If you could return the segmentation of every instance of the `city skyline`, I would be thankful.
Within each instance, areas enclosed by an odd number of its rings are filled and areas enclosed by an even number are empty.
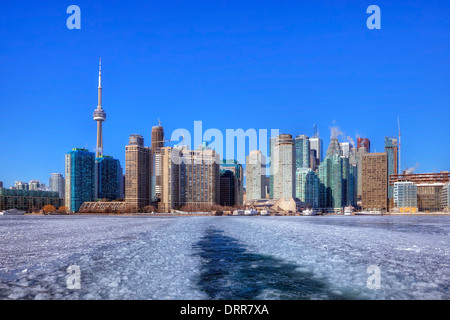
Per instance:
[[[0,158],[1,178],[5,187],[13,186],[14,181],[47,180],[52,172],[64,173],[64,154],[75,147],[95,151],[96,123],[91,119],[98,93],[96,87],[99,57],[103,59],[103,100],[108,112],[108,123],[103,129],[106,145],[105,153],[125,163],[125,147],[130,134],[141,134],[149,142],[152,128],[160,118],[168,139],[172,131],[181,127],[192,131],[194,121],[203,120],[204,129],[279,129],[280,133],[313,136],[313,123],[317,124],[324,146],[328,146],[331,127],[339,127],[341,142],[347,141],[349,135],[355,142],[358,134],[371,140],[371,152],[383,152],[385,136],[398,136],[397,119],[399,115],[403,138],[401,147],[402,169],[413,167],[418,172],[436,172],[448,170],[450,151],[444,147],[447,138],[446,119],[449,114],[448,71],[445,66],[448,49],[439,42],[448,24],[439,14],[443,6],[420,7],[420,16],[436,16],[424,24],[407,17],[419,13],[417,7],[383,3],[383,28],[374,34],[364,26],[365,15],[363,6],[346,6],[340,9],[339,17],[334,16],[338,5],[308,4],[262,4],[260,13],[251,15],[251,6],[215,5],[200,10],[196,15],[205,18],[209,12],[218,22],[198,20],[183,15],[183,9],[192,14],[198,7],[169,9],[163,4],[142,4],[150,16],[145,18],[138,8],[118,5],[103,16],[91,17],[106,9],[106,4],[90,4],[81,0],[83,22],[81,30],[69,30],[65,27],[66,9],[47,4],[32,9],[30,5],[18,10],[18,4],[6,4],[0,20],[6,32],[3,36],[5,50],[1,53],[0,90],[3,134],[15,139],[1,139],[0,145],[5,156]],[[173,15],[189,19],[172,24],[161,20]],[[326,31],[343,28],[347,34],[333,33],[334,39],[330,39]],[[273,21],[265,20],[266,15],[275,8],[278,13]],[[111,18],[121,16],[115,27],[107,23]],[[120,29],[131,35],[131,40],[123,37]],[[136,12],[135,25],[127,26]],[[419,37],[422,45],[412,45]],[[424,152],[423,145],[428,146],[430,152]],[[421,34],[414,33],[420,26]]]

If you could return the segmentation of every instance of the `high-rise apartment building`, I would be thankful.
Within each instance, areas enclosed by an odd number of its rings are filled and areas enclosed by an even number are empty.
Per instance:
[[[49,183],[50,191],[57,191],[60,198],[65,198],[65,180],[62,174],[58,173],[52,173],[49,179]]]
[[[304,135],[298,135],[295,139],[295,169],[304,168],[309,168],[310,166],[310,140],[308,136]]]
[[[39,180],[30,180],[28,184],[29,186],[29,190],[40,190],[41,186],[41,184]]]
[[[140,135],[130,135],[129,144],[125,148],[125,194],[125,199],[129,207],[137,210],[138,209],[150,204],[151,192],[151,148],[144,146],[144,138]]]
[[[98,158],[96,158],[96,199],[102,199],[115,200],[121,198],[120,189],[121,182],[120,182],[123,172],[120,161],[110,156],[101,156]]]
[[[205,205],[212,205],[219,204],[220,200],[220,158],[216,151],[205,148],[200,146],[197,150],[182,150],[183,171],[183,175],[185,191],[185,203],[194,207],[200,209]]]
[[[261,199],[265,198],[265,192],[264,183],[263,179],[265,179],[265,167],[264,169],[265,158],[260,150],[252,150],[246,158],[246,200],[252,200]]]
[[[158,211],[163,212],[170,212],[171,209],[179,209],[185,202],[185,181],[183,175],[184,166],[181,160],[182,156],[182,148],[178,147],[173,148],[171,147],[162,147],[159,152],[161,156],[161,163],[160,167],[162,180],[160,186],[161,187],[160,196],[158,204]]]
[[[274,186],[274,172],[275,174],[274,167],[274,158],[275,160],[274,153],[274,149],[278,139],[278,136],[274,137],[269,138],[269,155],[270,159],[269,174],[269,198],[272,199],[274,198],[273,188]]]
[[[310,168],[298,168],[296,171],[296,198],[297,198],[308,206],[312,208],[319,208],[319,179],[315,172]]]
[[[243,178],[244,173],[242,165],[236,160],[229,159],[223,161],[220,165],[221,175],[227,171],[232,172],[232,186],[229,187],[233,189],[230,194],[231,200],[231,206],[238,205],[242,205],[243,203],[244,176]],[[220,188],[222,195],[222,188]]]
[[[357,178],[357,199],[360,200],[361,200],[362,196],[362,159],[363,155],[367,153],[367,151],[365,147],[360,147],[362,148],[357,149],[356,154]]]
[[[383,153],[367,153],[362,156],[362,209],[367,210],[384,211],[388,209],[388,162],[387,155],[384,151]]]
[[[158,126],[153,126],[151,134],[151,166],[151,199],[154,204],[161,200],[162,184],[162,173],[161,169],[162,163],[162,159],[161,148],[163,148],[165,144],[164,135],[164,130],[160,122]]]
[[[84,202],[93,201],[95,197],[95,154],[85,149],[79,148],[75,148],[65,155],[65,177],[66,175],[65,184],[65,204],[69,212],[77,212],[83,203]]]
[[[442,192],[441,195],[441,207],[445,210],[449,210],[450,208],[450,183],[448,182],[446,182],[443,186]]]
[[[397,139],[395,138],[389,137],[385,137],[385,152],[387,153],[388,161],[388,175],[394,175],[398,174],[398,150]],[[394,186],[389,185],[388,188],[388,198],[392,200],[394,196],[393,191]]]
[[[273,198],[289,198],[295,196],[295,156],[294,141],[291,134],[282,134],[277,137],[275,145],[273,148],[273,154],[271,157],[271,166],[273,163],[273,173],[274,177],[273,188]]]

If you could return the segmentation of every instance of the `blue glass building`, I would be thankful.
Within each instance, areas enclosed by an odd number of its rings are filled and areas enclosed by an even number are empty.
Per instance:
[[[85,149],[79,148],[75,148],[65,155],[66,194],[65,201],[68,212],[77,212],[83,203],[87,201],[93,201],[95,197],[95,154]]]

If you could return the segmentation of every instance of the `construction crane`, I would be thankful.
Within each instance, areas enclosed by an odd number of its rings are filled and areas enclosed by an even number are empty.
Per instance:
[[[397,173],[400,174],[402,173],[401,168],[401,133],[400,128],[399,115],[398,118],[398,126],[399,142],[398,146],[399,152],[399,168]]]

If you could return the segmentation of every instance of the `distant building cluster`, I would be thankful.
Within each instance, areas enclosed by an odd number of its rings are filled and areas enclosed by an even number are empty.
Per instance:
[[[246,207],[258,210],[271,208],[285,211],[314,210],[324,213],[343,213],[346,209],[369,211],[414,213],[420,211],[450,211],[450,189],[448,172],[421,174],[409,172],[399,172],[399,144],[396,137],[384,137],[384,152],[371,152],[370,139],[358,137],[356,147],[352,140],[339,142],[338,135],[333,132],[326,153],[315,126],[313,138],[303,134],[295,136],[286,133],[270,138],[268,156],[260,150],[250,150],[245,159],[245,167],[234,159],[222,160],[219,154],[205,143],[191,150],[183,142],[172,147],[165,145],[164,129],[160,122],[151,129],[151,146],[145,146],[143,135],[131,134],[125,149],[125,174],[119,160],[104,154],[102,127],[106,119],[106,113],[102,106],[101,65],[100,61],[98,85],[98,104],[92,116],[97,123],[97,143],[95,153],[83,148],[74,148],[65,155],[65,177],[60,173],[51,173],[48,186],[37,180],[26,182],[16,181],[13,187],[6,190],[0,180],[0,210],[13,209],[35,211],[50,203],[57,209],[64,206],[67,212],[128,212],[149,211],[168,212],[180,210],[195,211],[206,211],[216,207]]]

